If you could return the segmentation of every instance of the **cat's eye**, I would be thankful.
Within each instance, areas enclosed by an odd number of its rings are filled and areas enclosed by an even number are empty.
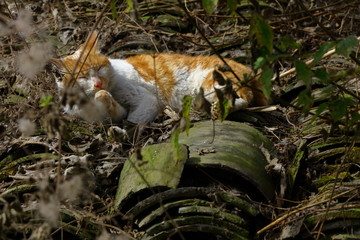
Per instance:
[[[98,73],[98,74],[102,76],[107,75],[108,69],[108,67],[106,66],[101,66],[100,68],[99,66]]]
[[[79,80],[80,79],[87,79],[88,78],[88,74],[82,73],[78,74],[74,74],[73,77]]]

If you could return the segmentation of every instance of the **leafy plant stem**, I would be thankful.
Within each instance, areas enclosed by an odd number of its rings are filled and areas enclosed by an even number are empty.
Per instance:
[[[296,0],[296,3],[302,8],[304,12],[306,12],[317,25],[334,41],[337,41],[337,39],[334,35],[332,31],[331,31],[327,28],[319,21],[318,20],[306,7],[301,0]],[[360,65],[360,61],[356,58],[355,54],[351,54],[350,57],[353,61],[354,61],[359,65]],[[359,40],[359,36],[357,39]]]
[[[292,68],[285,72],[280,74],[279,78],[283,78],[293,73],[295,73],[296,70],[294,66],[293,68]],[[331,49],[333,50],[330,50],[322,56],[322,59],[326,58],[334,54],[335,53],[335,49]],[[311,59],[305,62],[306,65],[308,66],[312,64],[314,60],[314,58]],[[276,78],[276,77],[275,75],[272,80],[273,82]]]
[[[178,0],[180,6],[183,10],[189,19],[189,20],[193,26],[194,25],[200,34],[203,39],[205,40],[208,45],[214,52],[224,64],[225,66],[229,68],[230,71],[240,83],[241,81],[237,75],[233,70],[227,63],[224,59],[218,52],[214,46],[199,27],[193,17],[188,10],[184,4],[181,0]]]
[[[295,66],[287,71],[280,74],[279,78],[283,78],[293,73],[295,73]],[[322,59],[332,56],[336,52],[335,47],[327,52],[322,56]],[[310,65],[313,63],[314,59],[315,58],[311,58],[311,59],[305,62],[305,64],[309,66]],[[276,76],[275,75],[272,79],[272,81],[274,81],[276,80]],[[360,61],[355,58],[357,63],[358,64],[360,65],[358,62]],[[360,41],[360,37],[357,37],[357,40]],[[350,57],[352,55],[351,53]],[[352,59],[355,61],[353,58]]]
[[[191,24],[195,26],[198,31],[203,39],[205,40],[208,45],[230,71],[231,73],[236,79],[239,83],[243,83],[242,86],[243,87],[247,87],[253,90],[254,91],[262,91],[258,89],[251,86],[246,83],[248,82],[241,81],[239,77],[234,71],[227,63],[214,46],[205,35],[201,29],[199,27],[193,17],[190,13],[189,11],[181,0],[178,0],[178,2],[180,6],[188,17]],[[250,1],[255,5],[258,3],[255,1]]]
[[[359,101],[360,101],[360,97],[356,95],[356,94],[352,92],[340,85],[335,82],[330,83],[332,84],[342,91],[350,95],[355,98]]]

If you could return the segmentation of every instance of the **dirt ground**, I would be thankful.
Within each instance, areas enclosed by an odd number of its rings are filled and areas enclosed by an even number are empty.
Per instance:
[[[248,36],[252,11],[258,11],[274,30],[274,46],[280,47],[280,37],[289,36],[301,44],[301,48],[291,50],[286,57],[273,63],[274,73],[281,73],[293,67],[296,59],[305,60],[325,43],[331,41],[338,41],[349,36],[360,37],[360,4],[355,1],[315,1],[310,4],[305,1],[261,1],[258,9],[246,1],[239,1],[235,16],[231,15],[227,6],[222,2],[212,14],[206,13],[199,1],[186,1],[190,17],[178,5],[178,1],[134,1],[135,5],[130,9],[125,1],[102,1],[80,0],[73,1],[41,0],[5,1],[0,2],[0,214],[0,239],[64,239],[75,236],[80,239],[118,239],[140,238],[143,234],[118,212],[111,212],[120,172],[126,159],[144,146],[164,142],[170,138],[175,122],[147,128],[139,140],[124,142],[114,134],[108,132],[110,125],[102,122],[91,122],[64,114],[55,80],[61,76],[48,61],[52,57],[61,57],[73,52],[95,28],[100,34],[100,46],[103,53],[116,59],[142,53],[168,52],[195,55],[209,55],[215,52],[250,66],[255,62],[257,53],[254,49],[253,39]],[[275,144],[279,164],[287,171],[297,164],[293,162],[302,147],[303,141],[345,136],[350,139],[359,130],[332,129],[332,125],[324,127],[328,132],[305,132],[307,117],[293,102],[300,93],[295,76],[291,74],[273,81],[274,110],[265,112],[247,111],[231,116],[237,121],[245,121],[258,129]],[[322,171],[336,161],[333,154],[329,162],[318,160],[314,163],[299,163],[292,183],[293,193],[281,194],[284,180],[277,171],[278,197],[268,204],[270,213],[264,214],[267,220],[260,227],[265,227],[290,212],[291,207],[301,209],[311,197],[320,192],[316,180],[325,175]],[[335,55],[318,63],[332,73],[359,67],[353,59]],[[286,233],[279,230],[288,226],[280,220],[275,227],[270,225],[269,230],[278,231],[276,237],[265,231],[258,235],[259,239],[286,239]],[[346,90],[358,96],[358,71],[347,79]],[[311,145],[314,149],[305,151],[306,159],[325,149]],[[350,168],[348,178],[357,179],[358,166],[354,163]],[[166,114],[155,121],[159,124],[170,118]],[[81,232],[76,226],[86,223]],[[314,90],[324,88],[315,84]],[[292,221],[298,224],[298,220],[288,219],[287,223]],[[61,211],[61,224],[57,222]],[[358,139],[351,145],[358,146]],[[355,155],[355,162],[359,160]]]

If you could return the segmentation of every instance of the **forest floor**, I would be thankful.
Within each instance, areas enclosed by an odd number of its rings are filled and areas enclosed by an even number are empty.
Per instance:
[[[64,56],[76,50],[85,40],[90,31],[97,29],[100,34],[99,44],[103,53],[114,58],[122,58],[136,54],[166,52],[194,55],[209,55],[217,53],[250,66],[256,61],[253,39],[249,37],[249,32],[253,6],[245,1],[238,5],[235,15],[231,15],[227,6],[220,4],[214,13],[208,14],[201,6],[200,1],[187,1],[188,16],[176,1],[138,1],[133,9],[129,9],[125,1],[113,1],[116,5],[91,0],[55,1],[22,0],[18,1],[1,1],[0,6],[0,229],[0,239],[62,239],[66,236],[76,236],[80,239],[94,238],[103,239],[112,239],[108,232],[126,239],[137,238],[141,235],[140,231],[124,219],[121,212],[110,212],[116,193],[120,172],[127,158],[146,145],[161,143],[169,139],[174,129],[174,123],[147,128],[139,140],[123,142],[107,131],[111,125],[99,122],[91,122],[63,114],[55,79],[61,76],[48,62],[49,58]],[[277,151],[277,159],[285,172],[294,171],[291,192],[282,192],[287,184],[280,174],[275,178],[277,193],[275,199],[267,203],[272,214],[265,214],[266,221],[258,226],[258,238],[283,239],[296,236],[304,228],[303,219],[280,219],[287,213],[302,213],[305,217],[330,206],[318,199],[311,202],[312,197],[319,194],[325,175],[334,182],[349,180],[356,192],[360,185],[353,182],[358,176],[359,149],[351,154],[352,163],[344,171],[334,167],[331,174],[325,171],[338,164],[346,153],[332,153],[330,158],[323,151],[351,147],[351,151],[360,144],[359,139],[351,140],[358,132],[358,122],[353,122],[351,126],[334,125],[323,119],[316,123],[322,129],[311,130],[307,115],[296,104],[297,98],[303,89],[294,73],[277,79],[271,84],[274,98],[272,111],[262,112],[243,111],[233,116],[236,121],[246,122],[259,130],[273,142]],[[355,1],[315,1],[311,5],[301,6],[297,0],[286,4],[275,1],[263,1],[258,11],[273,29],[275,50],[279,52],[282,37],[288,36],[300,44],[302,48],[290,48],[283,59],[274,61],[273,68],[275,73],[281,73],[292,68],[297,59],[306,60],[326,42],[337,41],[351,36],[360,37],[360,4]],[[315,68],[320,66],[330,73],[336,73],[358,67],[355,60],[336,54],[319,62]],[[357,71],[341,83],[339,89],[355,98],[358,112],[359,78]],[[323,227],[325,220],[318,220],[311,230],[306,228],[307,237],[318,237],[323,230],[339,228]],[[332,145],[327,141],[321,148],[310,144],[335,137],[350,140]],[[351,195],[343,199],[334,199],[333,203],[353,200],[354,210],[359,208],[358,198]],[[77,227],[85,222],[100,231],[81,232]],[[312,89],[323,90],[326,86],[314,83]],[[165,114],[156,120],[161,124],[169,117]],[[284,231],[289,222],[294,223],[295,229]],[[65,221],[66,209],[73,220]],[[338,194],[334,186],[330,199]],[[59,225],[59,218],[69,227]],[[304,142],[312,148],[304,150]],[[316,107],[328,99],[321,99]],[[299,162],[294,161],[302,153]],[[360,220],[360,216],[354,215],[354,219]],[[325,155],[318,156],[319,151]]]

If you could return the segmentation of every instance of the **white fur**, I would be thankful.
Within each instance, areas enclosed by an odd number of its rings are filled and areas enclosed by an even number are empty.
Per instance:
[[[167,103],[170,107],[176,111],[180,111],[182,106],[182,100],[185,95],[193,96],[197,95],[205,78],[213,69],[202,69],[201,67],[197,67],[194,71],[190,71],[186,66],[175,71],[174,77],[176,81],[176,86],[172,96]]]
[[[238,110],[247,108],[249,104],[247,101],[241,98],[236,98],[235,100],[234,107],[233,111],[237,111]]]
[[[140,124],[146,124],[150,122],[154,119],[164,106],[158,99],[155,94],[157,92],[155,83],[146,82],[138,73],[131,64],[129,64],[126,60],[116,59],[109,59],[112,67],[112,78],[110,81],[109,90],[115,100],[128,111],[127,119],[128,121]]]

